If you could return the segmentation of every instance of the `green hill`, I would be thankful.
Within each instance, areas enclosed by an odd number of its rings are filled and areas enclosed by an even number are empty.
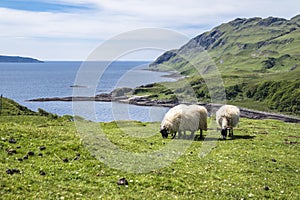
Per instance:
[[[276,70],[292,70],[298,67],[300,59],[299,44],[300,46],[300,14],[290,20],[279,18],[270,17],[265,19],[257,18],[243,19],[239,18],[227,23],[222,24],[214,28],[210,31],[197,36],[177,50],[168,51],[159,57],[156,61],[151,64],[151,69],[161,69],[163,65],[173,65],[171,67],[176,69],[185,75],[190,75],[194,71],[189,69],[189,61],[193,61],[200,64],[204,69],[206,61],[202,59],[201,55],[205,50],[218,67],[221,72],[227,73],[242,69],[246,71],[261,70],[269,69]]]
[[[205,84],[203,77],[213,77],[214,72],[213,69],[217,69],[220,73],[225,86],[226,98],[229,102],[235,104],[256,109],[282,112],[299,115],[300,113],[300,68],[300,14],[289,20],[280,18],[271,17],[263,19],[257,18],[243,19],[239,18],[216,27],[211,30],[193,38],[179,49],[169,51],[157,58],[157,60],[150,64],[150,68],[154,70],[169,70],[176,71],[188,77],[187,79],[194,91],[199,101],[204,102],[210,102],[210,94]],[[177,87],[181,85],[178,81]]]

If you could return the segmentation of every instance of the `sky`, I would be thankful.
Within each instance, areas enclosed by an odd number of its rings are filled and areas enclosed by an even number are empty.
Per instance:
[[[261,17],[263,18],[271,16],[289,19],[296,15],[300,14],[300,0],[226,0],[123,0],[0,0],[0,55],[12,55],[32,57],[42,60],[74,60],[81,61],[86,60],[91,53],[100,45],[113,38],[126,32],[146,28],[152,28],[165,29],[180,33],[190,39],[221,24],[238,18]],[[126,59],[139,60],[152,60],[162,53],[162,51],[147,51],[125,56]],[[188,41],[182,41],[179,45],[177,42],[175,48],[178,48]]]

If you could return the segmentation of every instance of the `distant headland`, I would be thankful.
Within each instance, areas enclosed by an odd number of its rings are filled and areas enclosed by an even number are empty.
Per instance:
[[[14,56],[10,56],[0,55],[0,64],[1,62],[4,63],[2,62],[12,63],[10,62],[17,63],[41,63],[44,61],[40,61],[40,60],[28,57]]]

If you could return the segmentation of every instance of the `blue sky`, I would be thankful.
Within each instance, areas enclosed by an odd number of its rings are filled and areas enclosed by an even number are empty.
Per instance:
[[[0,43],[0,55],[15,55],[35,57],[44,60],[85,60],[93,50],[106,41],[113,37],[128,31],[149,27],[167,29],[182,33],[189,38],[194,37],[220,24],[234,19],[238,17],[246,18],[253,17],[267,17],[271,16],[282,17],[288,19],[300,13],[300,0],[289,0],[285,1],[277,0],[229,0],[225,1],[221,0],[161,0],[157,1],[149,0],[26,0],[0,0]],[[147,54],[139,53],[139,59],[153,59],[162,52],[150,53],[147,50]],[[177,44],[178,47],[182,44]]]
[[[93,9],[94,5],[92,4],[83,4],[85,3],[79,4],[74,4],[66,2],[60,1],[30,0],[1,0],[0,3],[0,7],[5,8],[12,9],[29,11],[38,12],[73,12],[81,10],[86,10]]]

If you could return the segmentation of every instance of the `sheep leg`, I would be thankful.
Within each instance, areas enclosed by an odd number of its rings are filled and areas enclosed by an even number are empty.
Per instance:
[[[233,135],[233,129],[231,127],[229,130],[229,136],[232,137]]]
[[[171,134],[171,138],[174,139],[176,135],[176,132],[172,133]]]
[[[226,139],[227,135],[227,128],[221,130],[221,134],[224,140]]]
[[[201,128],[200,130],[200,138],[204,137],[203,136],[203,133]]]

